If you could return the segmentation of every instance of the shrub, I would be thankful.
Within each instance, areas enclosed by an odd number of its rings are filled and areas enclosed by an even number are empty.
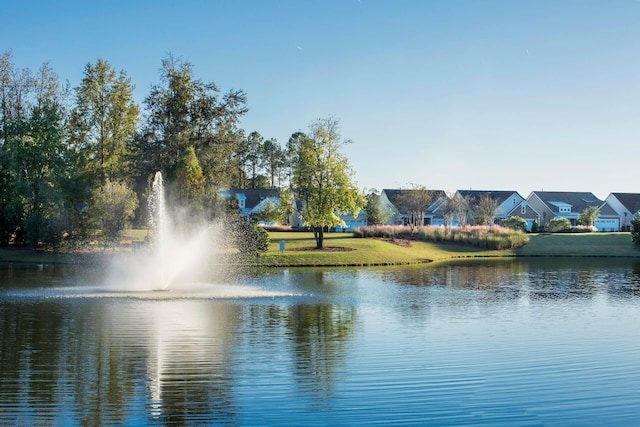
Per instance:
[[[409,226],[391,226],[370,226],[360,227],[354,230],[354,236],[365,238],[401,238],[433,242],[444,242],[464,244],[483,248],[499,250],[516,248],[528,243],[528,237],[522,230],[515,230],[495,225],[489,226],[469,226],[448,228],[437,226],[430,226],[418,227],[413,232]]]
[[[262,253],[267,251],[270,242],[268,232],[262,227],[254,223],[249,223],[244,219],[238,216],[233,216],[229,221],[229,227],[231,234],[232,243],[237,247],[241,255],[248,256],[258,256]]]
[[[503,226],[511,229],[516,230],[526,231],[527,224],[526,220],[520,217],[516,216],[511,216],[507,218],[502,220],[502,224]]]
[[[552,218],[547,224],[545,229],[549,232],[566,232],[570,231],[572,227],[570,221],[566,218]]]
[[[589,226],[585,225],[579,225],[571,227],[571,231],[573,233],[585,233],[596,232],[598,231],[596,227],[592,225]]]
[[[637,245],[640,245],[640,215],[636,214],[631,221],[631,235],[633,243]]]

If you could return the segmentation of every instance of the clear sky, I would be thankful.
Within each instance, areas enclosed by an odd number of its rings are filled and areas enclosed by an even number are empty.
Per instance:
[[[218,85],[222,91],[241,89],[247,93],[249,110],[240,127],[285,143],[293,132],[306,129],[315,118],[339,117],[343,137],[354,141],[343,149],[354,169],[359,188],[401,188],[416,184],[452,192],[458,189],[516,190],[525,197],[533,190],[562,191],[591,191],[603,199],[611,192],[640,192],[640,84],[640,2],[633,0],[569,1],[344,0],[116,1],[5,1],[0,2],[0,51],[12,50],[15,66],[35,70],[45,61],[74,88],[79,84],[86,64],[105,58],[116,70],[125,70],[136,86],[135,97],[140,103],[153,84],[158,84],[161,61],[169,53],[193,64],[195,77]]]

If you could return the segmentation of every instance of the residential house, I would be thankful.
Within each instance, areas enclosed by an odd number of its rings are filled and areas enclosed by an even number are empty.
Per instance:
[[[533,191],[526,200],[535,210],[541,214],[540,223],[543,226],[547,224],[550,219],[557,218],[566,218],[570,221],[572,225],[576,225],[580,214],[586,209],[594,206],[599,209],[599,216],[593,225],[600,231],[610,231],[619,230],[620,216],[610,205],[599,199],[592,192],[563,192]]]
[[[270,203],[272,208],[278,209],[280,204],[280,197],[279,190],[275,189],[229,189],[218,192],[223,198],[228,199],[234,196],[238,203],[240,211],[240,215],[249,221],[264,211]]]
[[[365,210],[361,209],[358,214],[358,215],[354,217],[353,213],[350,213],[339,215],[340,219],[346,224],[343,226],[340,225],[335,227],[335,231],[345,231],[343,232],[351,231],[355,228],[365,226],[367,225],[368,218]]]
[[[385,224],[394,225],[405,225],[409,223],[410,219],[410,215],[402,205],[400,196],[408,192],[421,191],[410,189],[383,189],[380,195],[378,203],[384,215],[387,219]],[[448,200],[446,193],[441,190],[429,190],[432,194],[432,201],[430,205],[425,207],[424,216],[422,219],[422,225],[444,225],[445,222],[442,208]]]
[[[507,217],[515,216],[523,218],[526,222],[526,231],[532,231],[534,222],[539,224],[540,220],[540,214],[526,201],[528,200],[524,200],[513,208],[511,212],[508,213]]]
[[[497,202],[497,207],[495,211],[494,222],[498,224],[502,220],[511,216],[515,213],[527,220],[529,229],[535,218],[530,216],[535,213],[535,210],[528,206],[525,199],[516,191],[499,191],[477,190],[458,190],[454,195],[454,197],[463,199],[469,205],[468,216],[468,222],[473,223],[474,214],[473,210],[476,203],[484,197],[489,197]],[[525,206],[523,210],[523,203]]]
[[[630,221],[635,215],[640,214],[640,193],[610,193],[605,201],[620,217],[620,230],[630,231]]]

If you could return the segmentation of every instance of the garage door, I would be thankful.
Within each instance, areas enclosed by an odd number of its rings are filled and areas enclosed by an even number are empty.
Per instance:
[[[619,231],[619,219],[599,219],[595,221],[594,225],[598,230],[599,231],[604,232]]]

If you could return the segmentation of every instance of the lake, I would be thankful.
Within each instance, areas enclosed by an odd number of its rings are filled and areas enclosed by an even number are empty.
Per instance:
[[[568,259],[469,261],[407,267],[344,269],[276,269],[176,284],[167,291],[130,291],[125,284],[105,280],[112,273],[95,266],[0,264],[0,425],[372,425],[460,425],[549,426],[584,425],[640,426],[640,264],[632,260]]]

